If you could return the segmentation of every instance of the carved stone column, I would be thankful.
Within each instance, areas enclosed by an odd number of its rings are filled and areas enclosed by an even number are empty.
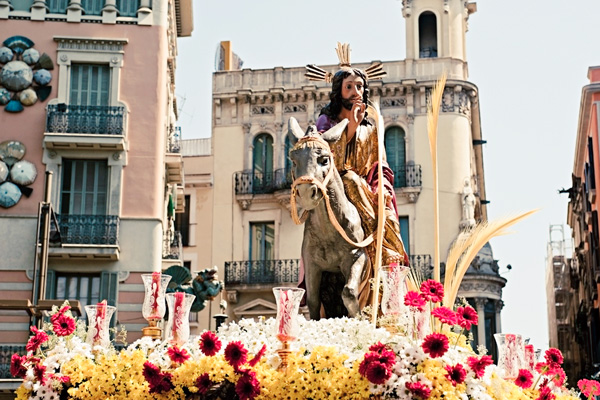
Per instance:
[[[116,0],[105,0],[105,4],[102,10],[102,22],[105,23],[111,24],[115,24],[117,19],[118,14],[118,10],[116,6]]]
[[[46,2],[46,0],[35,0],[32,5],[31,8],[31,20],[39,20],[43,21],[45,18],[46,13],[48,12],[48,8]]]
[[[501,300],[496,300],[495,303],[495,316],[496,328],[496,332],[502,332],[501,325],[501,311],[505,303]]]
[[[152,14],[152,10],[150,7],[150,0],[140,0],[140,5],[137,11],[138,23],[138,25],[150,25],[152,24],[152,20],[151,16]]]
[[[252,169],[253,150],[253,146],[252,139],[250,132],[251,128],[251,124],[246,122],[243,126],[245,137],[246,147],[248,150],[246,162],[243,165],[248,166]]]
[[[71,0],[67,8],[67,22],[80,22],[83,10],[83,8],[81,4],[81,0]]]
[[[485,319],[485,305],[488,299],[484,298],[475,298],[476,310],[477,310],[478,318],[477,333],[478,331],[478,345],[486,345]]]
[[[13,7],[10,0],[0,0],[0,19],[8,19],[10,11],[14,8]]]

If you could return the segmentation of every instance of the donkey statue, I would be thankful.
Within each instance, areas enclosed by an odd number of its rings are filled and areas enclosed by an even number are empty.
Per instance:
[[[343,277],[343,287],[341,291],[341,298],[349,316],[353,317],[360,312],[358,297],[364,273],[370,262],[364,247],[355,247],[356,242],[363,241],[364,235],[360,217],[354,205],[349,202],[345,194],[342,180],[335,166],[329,145],[340,138],[349,120],[343,121],[321,135],[314,126],[309,126],[305,134],[294,117],[291,117],[288,124],[288,134],[293,147],[288,154],[293,164],[292,169],[293,182],[291,195],[292,217],[297,224],[305,222],[303,241],[301,251],[305,274],[306,298],[311,319],[320,319],[322,301],[327,317],[338,316],[329,314],[327,301],[339,301],[339,291],[336,298],[324,300],[327,296],[324,292],[330,291],[333,283],[322,281],[322,277]],[[304,211],[302,217],[298,218],[296,207],[296,200]]]

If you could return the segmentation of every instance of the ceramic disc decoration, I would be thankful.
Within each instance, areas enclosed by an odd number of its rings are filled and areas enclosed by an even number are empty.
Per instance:
[[[5,141],[0,143],[0,160],[4,161],[9,167],[24,157],[26,151],[25,147],[21,142],[17,141]]]
[[[33,81],[33,73],[29,65],[22,61],[11,61],[2,67],[0,74],[0,84],[10,91],[20,91],[29,87]]]
[[[12,182],[24,186],[32,184],[34,182],[37,175],[37,170],[34,163],[25,160],[21,160],[13,165],[10,170],[10,177]]]
[[[21,192],[18,186],[13,183],[9,182],[5,182],[0,185],[0,207],[8,208],[13,206],[17,204],[21,197]]]
[[[0,183],[5,182],[9,174],[9,169],[7,165],[2,161],[0,161]]]

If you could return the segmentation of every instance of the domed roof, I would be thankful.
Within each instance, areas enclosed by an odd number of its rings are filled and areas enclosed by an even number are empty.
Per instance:
[[[499,269],[497,261],[493,259],[493,254],[491,246],[488,241],[481,249],[473,260],[466,273],[467,275],[472,274],[489,274],[498,275]]]

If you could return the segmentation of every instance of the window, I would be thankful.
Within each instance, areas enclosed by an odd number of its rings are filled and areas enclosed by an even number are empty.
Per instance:
[[[12,0],[10,4],[15,11],[25,11],[29,12],[34,1],[32,0]]]
[[[119,12],[119,16],[124,17],[137,17],[137,11],[139,7],[139,0],[117,0],[116,2]]]
[[[182,213],[175,213],[175,230],[181,232],[182,244],[184,246],[189,246],[189,238],[190,234],[189,230],[190,224],[190,195],[185,195],[185,211]]]
[[[274,252],[275,230],[273,222],[262,222],[258,223],[250,223],[250,250],[249,252],[251,261],[256,260],[274,260]]]
[[[107,211],[108,185],[108,166],[106,160],[74,160],[64,159],[63,164],[62,185],[60,206],[61,214],[78,215],[106,215]]]
[[[405,250],[408,255],[410,255],[409,226],[409,217],[407,216],[400,216],[399,219],[400,233],[404,246]]]
[[[435,14],[431,12],[424,12],[419,17],[419,58],[434,58],[438,56],[437,51],[438,51],[437,42],[437,23]]]
[[[75,63],[71,65],[70,89],[69,102],[70,105],[93,106],[109,106],[110,82],[110,69],[108,65],[102,64],[77,64]]]
[[[101,16],[102,14],[102,9],[104,6],[104,0],[82,0],[81,3],[84,10],[84,14],[89,16],[92,15]]]
[[[268,134],[264,133],[255,137],[253,144],[253,193],[264,193],[269,191],[273,184],[273,138]]]
[[[406,165],[405,142],[405,131],[400,127],[392,127],[386,130],[384,142],[385,141],[386,156],[387,161],[394,174],[394,187],[398,188],[406,186]]]
[[[46,0],[47,8],[48,6],[48,11],[49,13],[60,14],[66,14],[67,12],[67,8],[69,1],[67,0]]]

